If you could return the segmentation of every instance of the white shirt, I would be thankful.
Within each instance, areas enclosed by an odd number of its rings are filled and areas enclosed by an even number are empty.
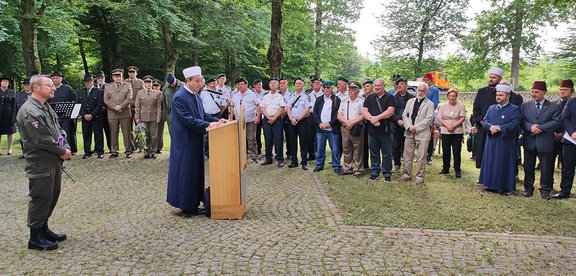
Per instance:
[[[262,107],[266,109],[267,114],[270,116],[275,116],[279,109],[286,106],[286,103],[284,98],[282,94],[281,95],[278,91],[274,93],[269,93],[264,96],[262,102],[260,103]]]
[[[324,97],[324,104],[322,109],[320,119],[322,124],[323,123],[328,123],[331,121],[332,105],[333,103],[331,98],[329,97]],[[329,128],[327,129],[325,129],[323,130],[330,131],[333,129]]]
[[[342,114],[346,119],[350,120],[354,120],[362,114],[362,112],[364,101],[362,98],[358,97],[353,101],[351,99],[347,99],[346,101],[341,102],[339,109],[339,113],[343,113]]]

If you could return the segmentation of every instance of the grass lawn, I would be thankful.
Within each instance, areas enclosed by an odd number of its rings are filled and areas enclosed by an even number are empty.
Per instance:
[[[532,198],[522,197],[523,185],[518,183],[516,195],[507,197],[483,191],[483,187],[476,184],[479,172],[463,144],[462,155],[462,179],[455,178],[453,169],[450,175],[439,175],[442,165],[441,156],[436,149],[432,166],[427,166],[424,185],[417,185],[413,182],[399,182],[400,173],[393,174],[392,183],[384,183],[381,177],[377,182],[370,181],[367,176],[361,179],[350,176],[338,176],[328,169],[317,174],[347,224],[432,229],[516,233],[542,235],[576,236],[576,199],[560,200],[542,200],[537,190]],[[559,191],[560,174],[557,169],[554,178],[554,189]],[[471,102],[465,102],[468,118],[472,111]],[[535,189],[539,188],[539,171],[537,171]],[[523,179],[523,171],[520,167],[520,178]],[[416,168],[414,163],[414,173]]]

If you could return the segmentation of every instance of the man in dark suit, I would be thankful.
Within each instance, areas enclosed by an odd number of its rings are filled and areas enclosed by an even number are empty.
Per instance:
[[[81,107],[79,115],[82,121],[82,130],[84,145],[84,154],[83,159],[91,158],[92,153],[91,146],[92,138],[92,134],[94,134],[95,145],[94,149],[99,159],[102,159],[104,155],[104,147],[102,127],[102,106],[104,105],[103,96],[103,91],[94,86],[94,80],[92,74],[86,74],[83,81],[85,87],[77,91],[76,103],[80,103]]]
[[[553,180],[554,164],[554,132],[560,125],[561,112],[558,104],[545,99],[547,90],[545,81],[535,81],[532,88],[531,95],[533,100],[522,104],[521,109],[522,117],[521,126],[524,131],[523,142],[524,140],[524,167],[525,175],[524,184],[525,190],[523,195],[530,198],[533,194],[534,189],[536,156],[540,161],[541,176],[540,179],[540,191],[542,198],[549,199]]]
[[[340,137],[340,123],[337,117],[340,104],[340,99],[333,94],[334,81],[328,80],[323,83],[324,94],[316,99],[311,117],[313,123],[316,127],[316,142],[317,146],[316,163],[314,171],[320,171],[324,169],[326,142],[328,140],[330,148],[332,152],[332,166],[335,173],[342,174],[340,162],[341,152],[339,151]]]
[[[563,111],[565,106],[568,101],[573,95],[573,89],[574,85],[573,80],[570,79],[566,80],[562,80],[560,86],[558,94],[560,98],[558,102],[561,112]],[[554,161],[558,155],[559,162],[561,165],[563,156],[562,153],[562,138],[565,132],[562,123],[559,128],[554,132],[555,138],[555,144]]]
[[[570,99],[566,101],[561,117],[562,123],[562,127],[564,131],[562,142],[563,149],[562,150],[562,174],[560,186],[561,190],[559,193],[553,195],[552,198],[559,199],[569,198],[573,184],[576,165],[576,99]],[[570,95],[574,93],[574,84],[572,80],[563,80],[560,86],[560,90],[567,89]]]
[[[54,97],[48,100],[48,103],[63,102],[75,102],[76,98],[74,91],[69,85],[63,83],[63,75],[61,71],[56,71],[50,76],[56,88],[54,95]],[[59,122],[62,128],[67,132],[68,136],[68,141],[72,154],[75,155],[77,151],[76,142],[76,125],[75,121],[69,118],[65,118],[63,114],[58,114]]]

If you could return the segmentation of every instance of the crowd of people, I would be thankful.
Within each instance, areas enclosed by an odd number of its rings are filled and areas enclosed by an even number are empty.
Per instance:
[[[425,182],[426,167],[432,163],[431,156],[438,140],[442,143],[442,174],[449,174],[452,166],[456,178],[462,178],[461,150],[465,133],[475,137],[474,155],[480,172],[478,183],[490,191],[506,195],[515,192],[521,146],[524,158],[524,196],[529,197],[534,195],[536,159],[540,160],[540,193],[543,199],[570,197],[576,163],[576,101],[572,100],[574,85],[571,79],[560,82],[559,103],[546,100],[547,86],[544,81],[535,81],[531,90],[532,100],[525,102],[503,78],[504,70],[494,67],[488,73],[488,86],[477,90],[470,119],[464,105],[458,101],[459,90],[452,88],[446,92],[447,101],[440,104],[439,91],[427,76],[418,84],[415,95],[408,92],[408,79],[395,75],[392,81],[393,89],[386,91],[386,81],[381,78],[356,81],[340,77],[334,82],[314,75],[309,78],[310,87],[305,89],[306,81],[299,77],[292,81],[294,91],[290,91],[287,78],[269,78],[266,91],[261,78],[250,82],[244,77],[235,78],[233,90],[226,86],[226,74],[205,79],[199,67],[186,68],[183,72],[185,80],[180,82],[171,72],[165,77],[165,84],[151,76],[137,77],[138,67],[128,66],[128,78],[123,78],[123,69],[111,70],[112,82],[105,83],[105,74],[87,75],[83,78],[84,87],[76,91],[63,82],[63,74],[57,71],[50,76],[36,75],[24,81],[24,91],[16,93],[9,88],[11,80],[5,77],[0,78],[0,135],[8,135],[8,154],[13,154],[12,143],[17,124],[20,133],[32,197],[29,210],[30,248],[53,249],[67,236],[53,233],[47,227],[48,219],[59,195],[61,164],[45,168],[36,161],[39,154],[66,160],[76,153],[76,122],[81,120],[84,149],[83,158],[104,158],[104,135],[111,159],[119,157],[119,133],[122,129],[125,158],[132,158],[134,146],[133,128],[142,124],[147,131],[144,159],[154,158],[162,151],[165,122],[171,135],[171,148],[168,183],[168,203],[192,215],[203,213],[198,204],[203,201],[204,162],[209,156],[206,128],[223,124],[236,118],[243,105],[246,130],[248,156],[253,163],[265,166],[275,163],[280,167],[308,169],[308,161],[314,162],[313,172],[325,170],[327,142],[331,152],[330,164],[335,174],[362,177],[369,167],[369,180],[391,182],[393,173],[397,173],[400,181]],[[50,104],[72,101],[81,105],[79,119],[71,119],[64,114],[56,114]],[[563,166],[559,193],[552,195],[554,164],[558,155]],[[32,186],[39,179],[39,168],[51,172],[49,181],[53,187],[49,192]],[[47,209],[33,206],[52,206]],[[33,194],[51,194],[37,197]],[[417,167],[414,175],[413,162]]]

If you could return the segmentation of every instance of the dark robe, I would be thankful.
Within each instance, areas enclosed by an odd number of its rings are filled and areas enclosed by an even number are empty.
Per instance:
[[[11,134],[15,133],[16,129],[15,125],[16,121],[17,108],[14,90],[10,89],[4,90],[0,89],[0,135],[7,134]]]
[[[496,88],[488,86],[478,90],[473,103],[473,110],[470,121],[473,127],[475,124],[478,130],[476,137],[475,154],[476,168],[480,168],[482,163],[484,148],[486,137],[489,131],[484,128],[481,122],[484,118],[489,107],[496,104]],[[523,97],[511,91],[510,96],[510,103],[519,106],[523,103]]]
[[[485,185],[487,189],[499,191],[516,191],[516,152],[515,145],[520,126],[521,115],[519,107],[510,103],[500,109],[497,104],[490,106],[484,119],[483,126],[488,134],[484,148],[483,156],[480,172],[479,182]],[[500,132],[493,135],[489,130],[492,125],[500,125]]]
[[[204,185],[205,179],[203,145],[203,137],[210,122],[215,122],[220,120],[205,113],[199,96],[192,93],[183,87],[172,97],[172,123],[170,156],[168,174],[168,181],[167,202],[174,207],[179,208],[183,211],[195,211],[198,207],[204,196]]]

